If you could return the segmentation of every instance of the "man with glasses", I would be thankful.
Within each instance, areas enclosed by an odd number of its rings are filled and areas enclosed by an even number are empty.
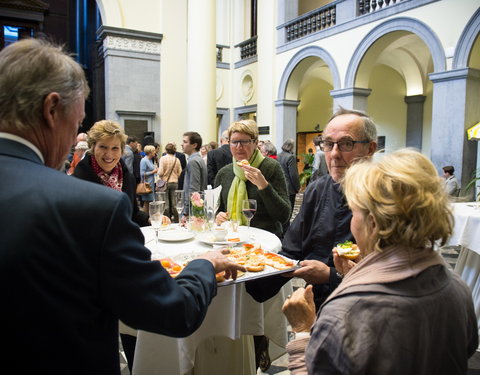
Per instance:
[[[281,254],[294,259],[299,259],[302,267],[288,275],[304,279],[308,283],[314,285],[314,294],[317,311],[321,304],[340,282],[341,278],[334,269],[332,250],[337,244],[348,240],[355,241],[349,228],[352,215],[340,187],[339,183],[345,174],[346,169],[356,160],[372,156],[377,146],[376,141],[377,137],[375,124],[364,112],[340,108],[330,119],[323,133],[320,148],[324,151],[329,174],[321,177],[310,184],[304,193],[302,205],[298,214],[288,229],[282,242],[282,249]],[[272,277],[269,282],[261,286],[252,284],[247,285],[247,290],[251,290],[257,300],[263,300],[272,296],[276,288],[282,285],[285,281]]]

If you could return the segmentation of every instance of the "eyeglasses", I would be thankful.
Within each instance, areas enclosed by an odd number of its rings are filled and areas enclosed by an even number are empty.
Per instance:
[[[254,142],[256,140],[250,139],[246,139],[248,140],[240,140],[230,141],[230,144],[237,148],[238,145],[245,146],[246,146]]]
[[[345,139],[347,140],[341,140],[337,142],[327,141],[321,141],[320,143],[320,147],[322,151],[326,152],[330,152],[332,151],[335,144],[337,144],[338,147],[341,152],[347,152],[352,151],[356,143],[366,144],[371,142],[367,140],[357,141],[351,140]]]

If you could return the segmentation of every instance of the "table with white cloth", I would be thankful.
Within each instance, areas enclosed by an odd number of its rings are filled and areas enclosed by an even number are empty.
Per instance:
[[[218,287],[217,293],[210,305],[204,321],[196,332],[185,338],[173,338],[144,331],[138,331],[133,368],[133,375],[175,374],[222,374],[256,374],[254,349],[252,335],[266,335],[270,340],[270,351],[273,359],[285,353],[284,349],[288,341],[287,322],[281,310],[284,300],[292,291],[291,281],[287,283],[276,296],[263,303],[256,302],[246,291],[244,283],[241,282]],[[144,226],[143,231],[146,245],[152,252],[152,258],[168,256],[173,257],[183,254],[194,253],[202,253],[212,250],[212,246],[195,238],[178,242],[163,242],[155,243],[153,228]],[[248,228],[243,226],[238,229],[242,238],[260,244],[266,250],[278,252],[282,246],[280,240],[272,233],[253,227],[247,232]]]
[[[456,263],[455,270],[471,289],[479,328],[479,336],[480,334],[480,205],[474,202],[469,202],[465,203],[452,203],[454,214],[454,227],[453,234],[447,245],[453,246],[460,245],[460,251],[458,259]]]

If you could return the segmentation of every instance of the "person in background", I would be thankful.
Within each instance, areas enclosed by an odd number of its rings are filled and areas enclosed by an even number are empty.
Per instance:
[[[214,186],[215,179],[216,175],[221,168],[226,165],[232,163],[232,154],[230,150],[229,140],[228,135],[228,129],[222,132],[220,141],[221,145],[218,149],[212,150],[208,153],[207,161],[208,177],[208,185]]]
[[[210,141],[208,145],[210,146],[210,147],[209,151],[214,150],[218,148],[218,143],[215,141]]]
[[[343,281],[322,306],[316,318],[311,286],[297,290],[284,304],[283,310],[298,338],[290,342],[287,347],[290,355],[290,369],[292,374],[409,374],[413,375],[440,374],[466,374],[468,370],[468,359],[478,348],[478,332],[476,318],[470,289],[449,267],[435,248],[437,241],[442,247],[453,232],[453,220],[448,197],[438,179],[431,179],[437,172],[432,163],[419,152],[409,149],[402,149],[373,162],[367,161],[355,164],[349,168],[342,183],[346,198],[352,212],[351,229],[361,254],[361,260],[353,261],[339,257],[334,249],[335,266],[338,272],[344,275]]]
[[[325,153],[321,150],[320,145],[321,140],[322,140],[321,136],[316,136],[313,140],[316,150],[313,163],[312,170],[312,175],[310,180],[311,182],[324,175],[328,173],[328,169],[326,164]]]
[[[182,170],[179,159],[175,157],[176,147],[173,143],[168,143],[165,147],[166,154],[160,158],[160,164],[158,174],[162,180],[167,181],[165,212],[164,215],[175,222],[178,222],[178,213],[175,207],[175,192],[178,188],[178,178]]]
[[[88,143],[85,141],[79,141],[76,145],[75,147],[74,156],[69,168],[67,174],[71,175],[74,171],[79,162],[83,159],[86,152],[88,148]]]
[[[183,134],[182,149],[185,154],[189,156],[186,170],[184,184],[184,209],[182,217],[182,223],[186,222],[189,214],[190,196],[193,192],[199,192],[207,189],[207,173],[208,175],[207,167],[201,156],[199,151],[202,144],[202,139],[199,133],[195,132],[187,132]]]
[[[207,155],[208,153],[211,149],[209,145],[207,144],[208,145],[203,145],[200,149],[200,154],[206,165],[207,165]]]
[[[134,174],[133,164],[134,162],[134,152],[137,148],[138,141],[136,137],[130,136],[127,139],[124,152],[122,158],[131,174]]]
[[[145,155],[142,159],[140,163],[140,174],[141,180],[149,183],[152,189],[152,193],[139,196],[141,197],[143,210],[148,213],[149,205],[150,202],[154,201],[155,181],[155,175],[158,171],[158,168],[154,166],[153,160],[156,154],[156,149],[154,145],[148,145],[144,147],[144,151]]]
[[[297,167],[296,158],[294,154],[295,145],[293,139],[287,139],[282,146],[282,152],[278,156],[278,161],[282,167],[285,176],[290,204],[292,212],[294,207],[296,195],[300,189],[300,184],[298,171]],[[283,226],[283,233],[284,235],[290,225],[290,218]]]
[[[330,119],[324,131],[320,146],[325,153],[329,173],[311,183],[304,192],[302,204],[297,215],[290,225],[282,241],[282,249],[280,253],[292,259],[298,259],[302,267],[287,276],[301,278],[313,286],[316,307],[318,309],[332,291],[337,287],[341,280],[334,267],[332,249],[339,243],[353,240],[353,236],[350,230],[351,212],[346,203],[344,195],[339,184],[346,171],[355,161],[370,157],[375,153],[377,135],[376,126],[372,119],[363,112],[340,107]],[[283,284],[288,281],[288,277],[272,276],[259,282],[253,280],[246,283],[246,289],[257,301],[262,302],[276,294]]]
[[[268,141],[265,141],[263,145],[260,147],[260,151],[263,156],[273,158],[271,159],[277,160],[277,150],[275,146],[272,142]]]
[[[9,339],[2,349],[2,364],[17,374],[82,375],[120,375],[118,327],[119,318],[135,328],[175,337],[189,336],[201,325],[212,299],[217,293],[216,273],[226,269],[231,276],[243,268],[231,263],[220,251],[211,251],[190,262],[174,280],[158,261],[150,261],[151,253],[143,244],[144,238],[140,229],[131,219],[131,202],[125,193],[63,174],[58,169],[64,162],[85,116],[84,105],[89,89],[83,68],[60,48],[40,39],[22,39],[4,48],[0,53],[0,166],[0,180],[10,182],[3,187],[0,196],[0,210],[10,213],[0,218],[0,237],[2,241],[0,256],[0,290],[3,306],[0,312],[0,319],[6,323],[2,331]]]
[[[230,142],[230,149],[233,156],[233,163],[227,165],[218,172],[215,181],[215,187],[222,186],[219,209],[215,221],[220,224],[230,219],[238,219],[245,226],[246,220],[242,212],[242,201],[246,199],[255,199],[257,203],[257,210],[251,221],[251,226],[269,231],[280,237],[282,236],[282,226],[290,216],[291,212],[284,175],[278,162],[261,154],[257,146],[258,136],[258,128],[256,122],[252,120],[242,120],[231,124],[228,130],[228,134]],[[267,370],[271,363],[268,351],[268,339],[264,336],[254,336],[256,366],[263,371]],[[238,166],[237,161],[248,160],[249,165]]]
[[[452,196],[457,197],[460,189],[459,186],[458,182],[454,174],[454,167],[452,166],[445,166],[442,168],[443,172],[444,184],[444,188],[448,195]]]

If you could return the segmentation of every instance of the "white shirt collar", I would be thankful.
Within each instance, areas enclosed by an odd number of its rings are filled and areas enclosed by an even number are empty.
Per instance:
[[[36,153],[42,162],[45,165],[45,161],[43,156],[39,149],[32,143],[29,141],[19,136],[13,134],[2,132],[0,132],[0,138],[12,140],[22,144],[26,146]]]

